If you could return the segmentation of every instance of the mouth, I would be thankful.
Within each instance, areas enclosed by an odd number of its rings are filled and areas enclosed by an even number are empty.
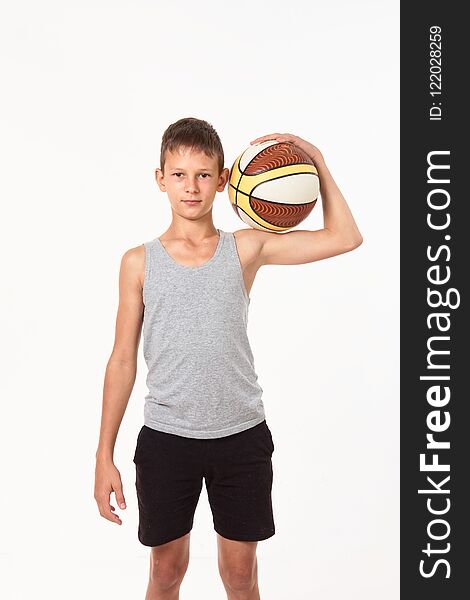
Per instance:
[[[200,203],[202,201],[194,200],[185,200],[187,201],[183,201],[183,202],[191,205],[194,204]]]

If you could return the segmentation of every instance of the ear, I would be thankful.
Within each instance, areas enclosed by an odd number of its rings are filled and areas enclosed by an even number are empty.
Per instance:
[[[218,192],[222,192],[224,190],[229,178],[230,172],[228,168],[224,168],[220,175],[219,176],[219,181],[217,189]]]
[[[156,168],[155,173],[155,177],[158,185],[161,191],[164,192],[166,191],[166,187],[164,181],[164,175],[161,169],[160,168]]]

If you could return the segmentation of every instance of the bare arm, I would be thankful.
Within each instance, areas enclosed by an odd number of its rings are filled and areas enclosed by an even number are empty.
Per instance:
[[[317,169],[320,181],[320,191],[323,209],[324,227],[318,230],[297,230],[279,234],[255,230],[250,234],[258,239],[259,264],[303,264],[326,258],[350,251],[358,247],[362,243],[363,239],[347,203],[326,165],[322,154],[319,149],[301,138],[290,134],[271,134],[254,139],[251,143],[274,139],[281,141],[294,143],[307,152],[314,162]]]
[[[113,456],[116,439],[135,381],[137,368],[137,355],[141,334],[143,313],[142,284],[144,250],[142,246],[127,251],[122,258],[119,277],[119,304],[116,321],[114,346],[106,368],[103,393],[101,422],[98,446],[96,453],[95,496],[101,515],[110,520],[122,524],[119,518],[110,511],[115,509],[109,503],[110,493],[114,490],[119,505],[125,504],[120,475],[113,462]]]

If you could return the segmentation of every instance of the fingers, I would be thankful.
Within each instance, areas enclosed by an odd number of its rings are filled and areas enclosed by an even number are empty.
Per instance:
[[[101,516],[112,522],[122,525],[122,521],[119,516],[113,513],[115,507],[110,504],[110,493],[105,493],[100,495],[95,498],[97,502],[99,510]]]
[[[121,509],[125,509],[126,507],[125,499],[123,494],[121,481],[119,481],[113,486],[117,503]]]
[[[252,144],[259,142],[275,139],[279,136],[283,135],[279,133],[271,133],[273,134],[268,134],[257,138],[250,142]]]
[[[253,144],[270,140],[275,140],[279,142],[290,142],[294,141],[295,136],[291,134],[273,133],[272,134],[268,134],[257,138],[251,141],[250,144]]]
[[[114,514],[115,507],[110,504],[110,496],[112,491],[114,491],[117,502],[121,509],[126,509],[126,504],[122,489],[122,484],[120,478],[118,480],[110,483],[111,490],[98,491],[95,495],[99,510],[101,516],[112,522],[122,525],[122,521],[118,515]]]

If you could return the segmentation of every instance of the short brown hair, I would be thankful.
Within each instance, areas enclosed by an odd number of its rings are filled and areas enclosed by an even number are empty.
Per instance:
[[[186,147],[192,150],[201,151],[211,157],[216,156],[218,160],[219,175],[224,167],[224,155],[222,145],[219,137],[216,131],[211,124],[206,121],[192,117],[185,117],[168,126],[163,135],[160,154],[160,167],[163,172],[167,150],[172,152],[181,147]]]

